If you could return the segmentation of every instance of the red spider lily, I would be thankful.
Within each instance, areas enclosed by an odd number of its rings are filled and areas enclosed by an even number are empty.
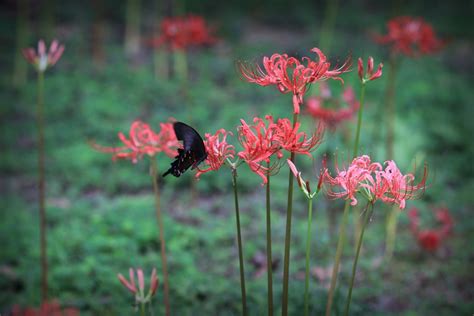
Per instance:
[[[64,50],[64,45],[60,44],[57,40],[53,40],[50,46],[48,54],[46,51],[46,46],[44,40],[39,40],[38,45],[38,49],[37,54],[33,48],[27,48],[22,50],[23,55],[26,60],[35,67],[38,71],[43,72],[48,68],[54,66],[59,59],[62,55]]]
[[[201,174],[211,171],[215,171],[221,168],[221,166],[225,163],[227,159],[233,159],[235,154],[234,146],[227,144],[226,138],[228,134],[233,134],[223,129],[220,129],[213,135],[206,133],[204,143],[206,149],[207,157],[204,163],[209,167],[205,169],[198,169],[198,172],[196,174],[196,178],[199,178]],[[219,138],[222,136],[222,139]]]
[[[172,123],[160,123],[161,130],[159,133],[155,133],[146,123],[139,121],[134,121],[130,128],[130,139],[128,139],[121,131],[118,136],[125,146],[119,147],[105,147],[94,144],[92,146],[99,151],[109,153],[113,153],[112,159],[130,159],[134,164],[145,155],[153,156],[160,152],[164,152],[168,157],[175,157],[177,154],[177,149],[180,145],[175,135]]]
[[[318,119],[325,123],[331,130],[335,129],[337,125],[344,121],[351,119],[358,110],[360,105],[356,98],[353,90],[351,87],[347,87],[342,94],[342,101],[349,106],[345,108],[338,108],[334,109],[322,106],[328,104],[334,104],[338,107],[342,102],[337,98],[333,97],[327,83],[323,82],[320,85],[320,95],[308,98],[306,103],[307,107],[307,113],[311,115],[313,118]]]
[[[328,191],[328,195],[335,198],[347,198],[351,199],[351,205],[357,205],[357,200],[354,195],[360,191],[374,204],[378,199],[385,203],[392,204],[398,204],[400,209],[404,209],[406,204],[406,200],[415,198],[419,195],[419,191],[424,191],[427,177],[427,168],[425,167],[423,178],[417,185],[414,185],[414,175],[410,174],[404,175],[400,172],[394,161],[385,161],[385,169],[378,163],[371,163],[370,156],[362,156],[354,159],[351,165],[345,170],[337,170],[337,176],[332,178],[327,171],[326,178],[326,182],[331,186],[341,187],[341,190],[335,191],[332,187]]]
[[[76,316],[80,315],[79,310],[72,308],[61,308],[59,302],[55,300],[48,302],[43,302],[39,308],[27,308],[22,310],[19,306],[14,306],[11,313],[11,316]]]
[[[373,38],[377,43],[390,45],[395,53],[402,53],[408,56],[412,56],[420,54],[427,54],[437,52],[444,46],[446,42],[437,38],[431,25],[419,17],[402,16],[391,19],[387,24],[388,34],[386,35],[377,35]]]
[[[276,124],[277,125],[275,138],[280,147],[288,152],[292,152],[297,154],[301,154],[310,155],[310,151],[311,152],[316,149],[321,142],[324,131],[324,127],[322,124],[318,124],[315,131],[310,138],[305,132],[299,132],[300,123],[298,121],[294,126],[288,118],[279,119]]]
[[[157,38],[150,41],[151,46],[159,46],[166,45],[172,49],[181,50],[189,48],[187,47],[210,44],[216,41],[215,37],[212,34],[213,31],[208,27],[203,17],[195,15],[189,15],[182,17],[172,17],[166,18],[161,22],[160,29],[160,36]]]
[[[358,59],[358,74],[361,81],[364,85],[367,81],[371,81],[380,78],[382,75],[382,71],[383,63],[380,63],[377,69],[374,74],[374,61],[373,57],[369,56],[367,63],[367,71],[364,75],[364,69],[363,62],[361,58]]]
[[[428,251],[433,252],[437,250],[446,236],[450,235],[453,225],[453,221],[451,217],[447,208],[440,208],[435,211],[436,220],[442,225],[438,228],[434,229],[426,229],[420,230],[420,221],[418,212],[418,208],[412,208],[408,213],[410,221],[410,228],[413,234],[417,239],[420,246],[424,249]]]
[[[300,113],[300,106],[303,102],[303,97],[306,92],[309,85],[317,81],[332,79],[343,81],[339,76],[343,73],[349,71],[350,63],[350,59],[346,60],[342,66],[329,71],[330,65],[326,57],[319,48],[313,48],[310,52],[317,53],[319,61],[312,60],[308,57],[304,57],[300,60],[294,57],[290,57],[286,54],[273,54],[269,59],[266,55],[263,59],[263,70],[259,65],[240,63],[239,68],[242,75],[248,81],[262,86],[275,85],[281,93],[293,93],[293,98],[294,114]]]
[[[269,172],[271,172],[276,165],[271,168],[266,167],[262,165],[262,162],[269,164],[271,155],[276,154],[278,158],[282,158],[282,154],[279,150],[280,146],[277,140],[277,125],[275,124],[272,116],[268,115],[264,118],[268,121],[268,127],[262,118],[254,117],[254,125],[249,125],[243,120],[241,120],[241,126],[238,127],[239,140],[244,150],[238,153],[238,156],[248,164],[251,170],[257,174],[263,179],[263,183],[267,184],[267,176]]]
[[[149,302],[152,296],[156,293],[159,283],[156,273],[156,269],[153,268],[150,279],[150,287],[148,292],[145,296],[145,284],[143,270],[139,268],[136,269],[136,273],[138,281],[138,288],[136,287],[135,280],[135,273],[134,269],[130,268],[129,271],[130,280],[127,280],[120,272],[117,276],[119,280],[131,293],[135,294],[135,298],[137,303],[143,304]]]

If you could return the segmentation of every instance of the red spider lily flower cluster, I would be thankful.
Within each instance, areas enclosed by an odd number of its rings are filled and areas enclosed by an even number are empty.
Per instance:
[[[364,75],[364,68],[363,61],[360,57],[358,60],[358,74],[361,81],[364,84],[369,81],[371,81],[380,78],[382,75],[382,71],[383,63],[380,63],[376,71],[374,73],[374,61],[373,57],[369,57],[367,63],[367,71]]]
[[[144,277],[143,270],[139,268],[134,271],[134,269],[130,268],[129,273],[130,280],[127,280],[120,272],[117,276],[119,280],[131,293],[135,294],[136,303],[142,304],[150,302],[152,296],[156,293],[159,283],[156,273],[156,269],[153,268],[150,279],[150,285],[149,290],[147,294],[145,294],[145,282]],[[135,280],[135,272],[138,280],[138,288],[136,287]]]
[[[271,115],[267,115],[265,119],[267,123],[261,118],[255,117],[253,121],[254,125],[249,125],[243,120],[241,120],[241,126],[238,127],[239,140],[243,148],[237,155],[248,164],[251,170],[260,176],[263,180],[263,184],[267,184],[267,175],[278,168],[278,164],[274,164],[270,169],[261,163],[270,163],[270,157],[275,154],[279,160],[283,155],[281,150],[285,150],[292,153],[309,155],[321,142],[323,131],[323,126],[319,124],[314,133],[310,138],[306,133],[299,131],[300,123],[293,125],[289,119],[279,119],[276,123]]]
[[[124,146],[120,147],[103,147],[93,143],[93,147],[99,151],[113,154],[112,160],[121,159],[130,159],[134,164],[145,155],[152,156],[156,155],[158,153],[163,152],[170,157],[175,157],[177,154],[177,149],[180,145],[175,134],[172,123],[160,123],[161,129],[159,133],[155,133],[150,127],[149,125],[141,121],[134,121],[131,125],[128,139],[121,131],[118,135]]]
[[[234,146],[227,143],[226,139],[228,134],[233,134],[223,129],[219,129],[214,135],[207,133],[205,135],[204,145],[205,145],[207,156],[205,163],[208,167],[204,169],[198,169],[196,174],[196,178],[199,178],[201,174],[211,171],[215,171],[221,168],[222,165],[224,165],[227,159],[233,159],[235,154]]]
[[[22,310],[19,306],[13,306],[11,313],[11,316],[80,316],[79,310],[72,308],[61,308],[59,302],[55,300],[48,302],[43,302],[39,308],[27,308]]]
[[[352,88],[348,86],[344,90],[342,96],[342,100],[332,96],[331,92],[327,83],[324,82],[319,85],[320,91],[320,95],[308,98],[306,103],[307,109],[307,113],[312,116],[312,117],[321,121],[333,131],[339,124],[352,118],[358,110],[360,105]],[[334,105],[338,108],[323,107],[328,104]],[[347,107],[343,108],[340,107],[341,102],[347,104]]]
[[[420,229],[420,220],[419,213],[417,208],[412,208],[408,213],[410,221],[410,228],[414,236],[416,237],[419,244],[422,248],[428,251],[433,252],[437,250],[441,244],[442,241],[451,233],[454,223],[452,218],[447,208],[439,208],[435,210],[435,215],[437,222],[441,225],[436,229]]]
[[[348,168],[340,170],[336,165],[337,176],[333,177],[326,171],[324,180],[329,186],[328,191],[328,195],[333,198],[339,198],[350,199],[353,206],[357,204],[356,193],[363,193],[372,204],[379,200],[385,203],[398,205],[400,209],[404,209],[406,205],[406,200],[413,199],[419,195],[420,191],[424,191],[427,177],[427,169],[425,166],[423,177],[418,184],[414,184],[415,178],[413,174],[409,174],[403,175],[398,168],[394,161],[386,161],[384,169],[380,163],[372,163],[369,156],[363,155],[354,159]]]
[[[271,169],[262,165],[262,162],[269,163],[271,155],[276,154],[278,158],[282,158],[282,153],[280,151],[280,145],[277,141],[278,133],[278,125],[274,123],[273,117],[268,114],[265,118],[268,123],[267,125],[262,118],[255,117],[253,121],[255,125],[249,125],[241,118],[241,126],[238,127],[238,132],[239,140],[244,150],[238,153],[238,156],[248,164],[249,168],[263,179],[263,183],[267,184],[267,176]]]
[[[240,72],[247,81],[263,86],[275,85],[281,93],[293,93],[293,105],[295,114],[300,113],[300,106],[303,102],[303,97],[306,92],[309,85],[318,81],[329,79],[335,79],[344,82],[339,76],[343,73],[349,71],[350,63],[350,59],[346,60],[341,67],[330,70],[330,64],[321,50],[317,48],[313,48],[311,52],[316,53],[319,60],[313,60],[308,57],[304,57],[300,60],[294,57],[291,57],[286,54],[273,54],[270,58],[266,56],[263,59],[263,68],[258,65],[245,63],[239,63]]]
[[[401,16],[389,20],[387,24],[388,34],[375,36],[374,39],[377,43],[382,44],[390,45],[395,53],[402,53],[408,56],[412,56],[420,54],[429,54],[439,51],[444,46],[446,42],[437,38],[432,26],[419,17]]]
[[[316,191],[312,192],[311,189],[309,181],[306,181],[302,178],[300,170],[299,172],[293,162],[289,159],[287,159],[287,162],[291,171],[296,178],[298,183],[298,185],[302,191],[308,199],[312,199],[316,194],[318,194],[322,187],[325,171],[326,173],[326,159],[323,160],[323,167],[321,170]]]
[[[46,69],[55,65],[62,55],[64,50],[64,45],[60,44],[57,40],[53,40],[47,53],[46,46],[44,40],[39,40],[38,45],[38,49],[36,53],[34,48],[27,48],[22,50],[23,55],[26,60],[31,64],[40,72],[44,72]]]
[[[206,23],[203,17],[195,15],[189,15],[182,17],[172,17],[166,18],[161,22],[160,29],[160,35],[158,38],[151,41],[151,45],[158,46],[166,45],[172,49],[181,50],[187,49],[189,47],[210,44],[214,43],[217,39],[212,35],[213,31]]]

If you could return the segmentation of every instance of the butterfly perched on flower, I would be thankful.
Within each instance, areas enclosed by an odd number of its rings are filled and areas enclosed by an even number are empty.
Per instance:
[[[169,174],[179,177],[183,173],[190,168],[194,169],[207,158],[207,154],[204,143],[202,138],[196,130],[187,124],[180,122],[175,122],[173,126],[177,139],[183,142],[183,148],[178,148],[178,154],[175,159],[171,164],[171,167],[162,175],[164,177]]]

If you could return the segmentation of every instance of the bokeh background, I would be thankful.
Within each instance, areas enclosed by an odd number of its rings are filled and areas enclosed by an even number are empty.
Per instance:
[[[446,206],[456,222],[452,233],[435,253],[423,250],[410,232],[406,210],[400,215],[394,255],[389,262],[384,257],[388,208],[378,205],[367,231],[353,297],[352,315],[470,315],[474,312],[473,220],[474,160],[473,88],[473,1],[250,1],[162,1],[142,0],[135,10],[130,1],[3,1],[0,7],[1,70],[0,154],[0,314],[8,313],[13,305],[36,306],[40,305],[39,231],[36,182],[37,168],[35,111],[36,89],[35,72],[22,57],[20,48],[36,45],[38,39],[59,39],[67,48],[56,66],[47,71],[45,85],[48,254],[50,296],[81,311],[81,315],[130,315],[133,311],[133,299],[117,280],[116,273],[126,273],[129,267],[160,268],[158,232],[154,214],[154,202],[147,160],[133,164],[128,161],[111,162],[111,156],[92,149],[88,141],[111,146],[120,145],[117,132],[127,132],[132,121],[140,118],[156,128],[171,117],[191,124],[202,134],[222,128],[235,131],[241,120],[266,115],[291,118],[291,95],[282,95],[273,87],[260,87],[243,81],[235,65],[238,60],[260,62],[262,56],[285,52],[297,56],[309,56],[311,47],[320,47],[335,65],[347,58],[374,56],[376,63],[388,61],[389,51],[373,42],[370,34],[386,32],[386,21],[397,15],[421,16],[433,26],[439,36],[450,41],[438,54],[402,59],[396,82],[395,156],[400,169],[408,171],[426,162],[430,170],[429,188],[421,199],[407,203],[418,208],[425,227],[434,227],[433,209]],[[160,182],[167,243],[173,315],[239,315],[240,295],[233,201],[230,170],[224,169],[203,175],[197,183],[195,197],[191,190],[192,171],[179,179],[168,177]],[[250,315],[266,314],[265,230],[264,191],[260,178],[243,165],[239,170],[243,239]],[[200,14],[214,29],[217,43],[188,50],[188,80],[184,82],[165,68],[155,71],[154,50],[147,44],[165,15]],[[343,203],[320,197],[315,206],[312,256],[311,311],[316,316],[324,311],[338,228]],[[383,78],[368,84],[361,150],[380,162],[385,160],[384,96],[387,85],[387,64]],[[290,291],[290,314],[299,315],[303,305],[306,209],[304,196],[295,190]],[[288,169],[284,168],[273,179],[273,245],[276,309],[280,304]],[[324,142],[312,157],[297,158],[305,178],[317,179],[316,166],[324,154],[348,157],[355,128],[354,119],[326,133]],[[335,316],[342,312],[354,250],[352,220],[335,299]],[[125,48],[125,35],[129,21],[136,18],[138,50],[131,53]],[[356,69],[343,76],[346,85],[353,86],[357,95],[360,87]],[[154,300],[155,314],[162,314],[162,290]],[[164,155],[158,157],[159,170],[165,171],[171,160]],[[302,115],[303,128],[311,132],[313,118]],[[328,82],[335,91],[343,90],[339,82]],[[168,55],[165,66],[173,69],[172,56]],[[334,15],[333,23],[327,22],[327,15]],[[235,136],[230,141],[240,150]]]

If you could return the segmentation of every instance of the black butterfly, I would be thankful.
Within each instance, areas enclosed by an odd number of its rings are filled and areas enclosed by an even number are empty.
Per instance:
[[[178,150],[178,154],[175,159],[171,164],[171,168],[166,171],[163,175],[163,178],[170,173],[176,177],[180,177],[181,174],[191,167],[191,169],[195,169],[199,164],[207,158],[207,153],[202,138],[196,130],[185,123],[179,122],[175,122],[173,126],[177,139],[183,141],[183,149],[179,148]]]

